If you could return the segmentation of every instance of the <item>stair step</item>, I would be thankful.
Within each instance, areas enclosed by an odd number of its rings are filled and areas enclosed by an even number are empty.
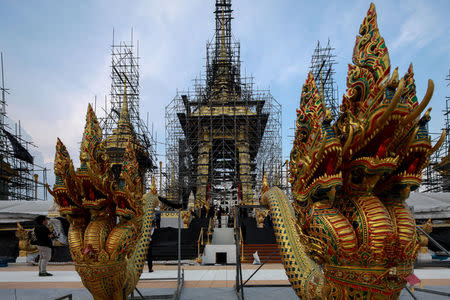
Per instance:
[[[272,263],[282,263],[282,257],[277,244],[244,244],[243,257],[242,263],[253,263],[254,259],[253,257],[253,253],[257,252],[261,262]]]
[[[261,263],[270,264],[280,264],[283,262],[280,260],[269,260],[267,261],[263,259],[260,259]],[[253,262],[253,260],[244,260],[242,261],[241,262],[241,263],[248,264],[252,264]]]

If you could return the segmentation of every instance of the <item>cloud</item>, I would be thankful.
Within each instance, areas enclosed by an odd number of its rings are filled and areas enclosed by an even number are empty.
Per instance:
[[[146,120],[147,113],[160,142],[164,143],[165,129],[165,109],[178,91],[192,88],[192,80],[204,71],[205,42],[214,36],[214,1],[190,0],[186,1],[139,1],[130,3],[115,1],[99,1],[87,6],[52,5],[49,1],[44,7],[35,3],[25,6],[7,2],[5,10],[11,14],[0,20],[0,27],[9,28],[0,38],[6,57],[7,85],[12,92],[8,97],[8,112],[13,118],[22,120],[22,125],[39,147],[45,163],[52,163],[57,135],[66,144],[73,159],[77,161],[87,104],[97,95],[99,112],[105,95],[109,95],[110,83],[110,61],[109,50],[113,26],[116,40],[128,40],[130,27],[134,28],[134,39],[139,40],[141,101],[140,106],[141,118]],[[306,77],[314,48],[318,39],[323,45],[329,37],[335,50],[337,65],[335,78],[342,96],[345,89],[347,66],[351,59],[355,36],[369,6],[369,1],[332,2],[328,1],[299,2],[295,1],[243,1],[233,1],[233,33],[241,43],[242,74],[253,74],[255,86],[270,87],[273,95],[283,106],[284,134],[294,123],[300,88]],[[377,4],[379,26],[390,51],[392,63],[406,70],[409,61],[413,61],[420,93],[426,89],[419,85],[427,83],[425,76],[437,79],[445,76],[436,64],[448,66],[450,41],[447,37],[450,29],[446,14],[449,6],[445,1],[427,2],[420,0],[399,3],[380,0]],[[436,85],[434,101],[442,101],[446,90]],[[284,156],[288,155],[291,145],[287,136],[283,134]],[[158,145],[158,152],[164,155],[164,146]],[[55,17],[48,19],[42,18],[43,14]]]
[[[413,1],[409,7],[408,14],[400,26],[400,31],[391,44],[392,49],[396,51],[400,49],[407,49],[411,48],[410,46],[414,45],[413,49],[420,49],[428,45],[437,39],[448,35],[449,26],[447,21],[447,25],[442,23],[442,18],[439,16],[441,12],[431,5],[430,2],[417,1]]]

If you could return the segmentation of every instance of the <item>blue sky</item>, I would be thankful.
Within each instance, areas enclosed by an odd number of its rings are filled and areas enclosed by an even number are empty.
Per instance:
[[[141,62],[141,112],[144,117],[148,111],[160,143],[165,142],[164,110],[178,90],[187,89],[203,69],[205,54],[205,43],[214,36],[214,1],[198,0],[140,1],[102,1],[25,1],[1,0],[0,5],[0,49],[3,53],[6,79],[5,85],[9,89],[7,113],[14,121],[21,120],[21,124],[38,147],[38,162],[52,168],[56,138],[60,137],[67,146],[72,157],[76,162],[88,102],[93,102],[95,94],[100,102],[109,94],[110,77],[110,46],[114,27],[116,40],[129,40],[132,26],[135,40],[139,40]],[[329,37],[335,50],[337,64],[335,77],[341,98],[345,91],[346,65],[350,63],[355,37],[369,7],[370,1],[267,1],[234,0],[232,28],[235,38],[241,42],[242,72],[253,76],[257,87],[270,89],[272,94],[282,106],[283,126],[283,158],[287,158],[291,147],[292,130],[299,101],[300,88],[306,78],[312,54],[318,40],[325,44]],[[448,19],[450,1],[434,1],[413,0],[409,1],[375,1],[381,35],[385,38],[393,67],[398,66],[401,77],[406,71],[409,63],[413,62],[419,100],[425,94],[428,77],[435,81],[435,92],[431,101],[432,111],[431,132],[438,132],[444,123],[442,112],[445,106],[445,96],[450,96],[450,88],[445,80],[450,68],[450,23]],[[158,153],[164,154],[164,147],[158,144]]]

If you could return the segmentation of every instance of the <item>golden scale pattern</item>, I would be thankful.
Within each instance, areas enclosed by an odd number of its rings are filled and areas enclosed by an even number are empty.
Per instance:
[[[348,71],[347,89],[338,119],[333,123],[311,74],[302,89],[300,108],[297,112],[297,128],[289,165],[294,203],[290,201],[281,190],[275,187],[269,190],[265,179],[261,202],[269,207],[274,221],[274,230],[288,278],[298,296],[303,299],[396,299],[405,284],[405,278],[412,273],[418,247],[414,219],[404,200],[420,185],[422,169],[428,164],[430,156],[442,143],[445,132],[438,143],[432,148],[426,127],[429,117],[429,110],[420,118],[433,93],[433,82],[429,80],[428,89],[422,102],[417,102],[412,66],[400,81],[397,68],[390,77],[390,60],[384,40],[378,32],[375,7],[372,3],[357,35],[351,64]],[[120,189],[112,174],[100,128],[92,108],[89,106],[80,154],[81,166],[76,171],[64,145],[58,139],[55,158],[56,181],[52,193],[62,215],[66,216],[70,222],[69,239],[71,253],[83,283],[96,299],[122,299],[123,289],[128,294],[134,289],[141,274],[150,241],[150,235],[155,206],[158,201],[155,184],[149,194],[141,195],[142,189],[130,186]],[[138,169],[134,154],[129,152],[127,163],[131,164],[121,176],[125,176],[125,185],[132,183]],[[134,151],[133,147],[127,147],[127,151]]]
[[[372,3],[357,35],[347,79],[347,89],[338,119],[333,123],[312,75],[309,74],[301,93],[300,107],[297,111],[297,127],[289,164],[293,198],[293,203],[276,187],[268,189],[267,184],[263,184],[261,203],[268,206],[273,218],[275,234],[287,276],[300,299],[397,299],[406,282],[406,278],[411,275],[419,244],[414,217],[405,202],[411,190],[417,189],[421,182],[422,171],[428,164],[430,155],[441,146],[446,132],[433,148],[427,130],[430,108],[420,117],[430,100],[433,92],[433,82],[429,79],[427,91],[421,103],[417,101],[412,64],[403,78],[399,79],[397,67],[390,76],[390,60],[386,45],[378,30],[375,7]]]
[[[70,250],[75,264],[75,269],[79,274],[83,284],[96,300],[105,299],[122,299],[124,291],[127,296],[133,291],[139,279],[146,260],[150,239],[155,206],[158,202],[156,187],[153,179],[151,192],[144,195],[142,181],[139,177],[139,168],[134,149],[131,143],[127,145],[121,174],[119,178],[123,183],[121,189],[111,173],[109,157],[106,152],[105,145],[98,122],[91,106],[89,105],[80,153],[81,166],[74,172],[73,164],[65,147],[59,139],[56,146],[55,165],[55,174],[56,178],[53,190],[49,189],[59,207],[60,213],[68,219],[70,223],[68,238]]]

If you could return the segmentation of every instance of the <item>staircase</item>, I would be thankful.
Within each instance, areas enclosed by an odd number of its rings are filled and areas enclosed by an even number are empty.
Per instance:
[[[234,237],[234,229],[232,228],[214,228],[214,230],[211,244],[216,245],[230,245],[235,244]]]
[[[176,260],[178,257],[178,229],[176,228],[167,227],[156,229],[152,237],[151,243],[153,258],[155,260]],[[204,219],[194,219],[188,228],[181,228],[181,259],[193,259],[197,258],[198,247],[197,243],[201,228],[208,225],[208,220]],[[205,240],[206,242],[206,235]]]
[[[242,263],[253,263],[254,260],[253,255],[257,250],[261,263],[282,263],[281,256],[279,249],[277,244],[244,244],[243,258]],[[266,260],[270,257],[270,258],[267,262]]]

